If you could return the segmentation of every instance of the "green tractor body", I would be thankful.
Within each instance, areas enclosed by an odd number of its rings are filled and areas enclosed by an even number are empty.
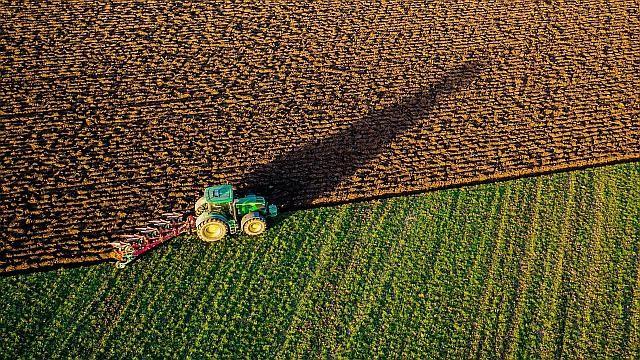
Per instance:
[[[266,229],[266,218],[277,216],[277,205],[268,204],[264,197],[258,196],[252,194],[239,198],[234,197],[233,187],[229,185],[218,185],[220,186],[207,187],[204,192],[204,196],[197,201],[195,207],[196,217],[196,225],[198,236],[203,240],[209,242],[220,240],[228,233],[235,234],[241,231],[248,235],[254,236],[262,234]]]

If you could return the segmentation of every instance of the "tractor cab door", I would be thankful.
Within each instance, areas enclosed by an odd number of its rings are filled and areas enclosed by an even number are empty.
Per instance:
[[[228,219],[234,217],[233,194],[233,189],[231,185],[220,185],[218,186],[209,187],[205,189],[205,198],[211,209],[211,212],[217,213],[223,215]]]

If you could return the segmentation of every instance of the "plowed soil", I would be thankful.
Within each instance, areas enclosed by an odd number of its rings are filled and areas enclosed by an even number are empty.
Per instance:
[[[203,186],[230,181],[240,189],[255,189],[287,209],[341,202],[640,158],[640,11],[638,2],[621,0],[570,2],[566,1],[389,1],[378,3],[359,1],[317,1],[309,5],[191,2],[174,5],[154,1],[109,3],[55,1],[0,5],[0,188],[0,272],[109,258],[111,236],[156,217],[159,211],[189,209]]]

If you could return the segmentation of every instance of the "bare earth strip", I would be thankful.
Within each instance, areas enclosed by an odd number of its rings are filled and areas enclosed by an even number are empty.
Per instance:
[[[388,1],[381,3],[333,0],[301,5],[249,2],[183,2],[178,5],[152,1],[103,4],[88,1],[4,2],[0,10],[0,272],[110,258],[108,242],[113,235],[152,219],[161,210],[188,209],[203,185],[231,181],[239,188],[259,191],[287,209],[351,201],[609,163],[640,159],[640,6],[637,1],[612,0],[558,1]]]

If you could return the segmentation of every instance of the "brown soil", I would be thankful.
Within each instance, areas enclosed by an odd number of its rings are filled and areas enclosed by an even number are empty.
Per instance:
[[[163,210],[189,209],[203,186],[227,181],[242,189],[255,189],[288,209],[341,202],[640,158],[640,10],[637,2],[623,0],[566,2],[550,1],[389,1],[381,3],[331,0],[305,5],[248,4],[207,5],[199,1],[177,5],[151,1],[99,5],[88,1],[58,1],[0,5],[0,151],[2,163],[0,167],[0,272],[109,258],[111,236],[147,221]]]

